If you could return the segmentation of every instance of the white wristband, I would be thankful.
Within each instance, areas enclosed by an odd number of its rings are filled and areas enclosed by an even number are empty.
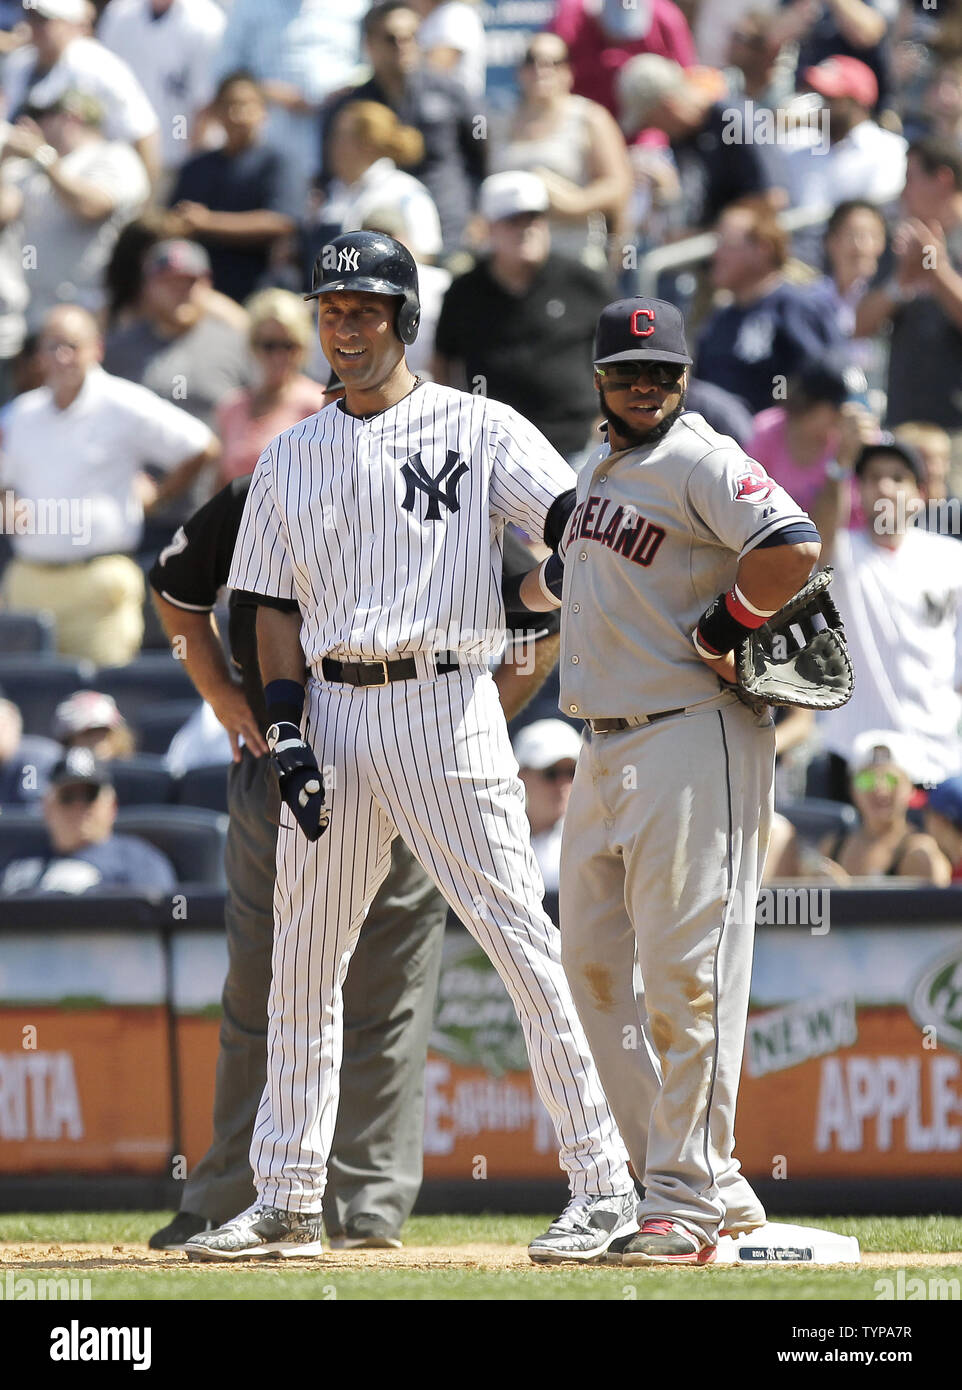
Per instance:
[[[36,163],[46,170],[50,168],[58,161],[59,156],[55,148],[49,144],[43,144],[35,150],[31,156],[32,161]]]
[[[545,569],[548,560],[544,560],[538,568],[537,574],[539,586],[542,594],[545,598],[551,604],[552,608],[557,609],[563,606],[562,602],[546,585],[544,581]]]
[[[714,653],[709,651],[699,643],[697,629],[692,631],[691,636],[694,646],[699,655],[710,661],[723,660],[727,653]]]
[[[736,583],[733,586],[733,591],[736,598],[741,605],[756,617],[767,618],[774,615],[778,610],[762,610],[754,606],[744,595]]]

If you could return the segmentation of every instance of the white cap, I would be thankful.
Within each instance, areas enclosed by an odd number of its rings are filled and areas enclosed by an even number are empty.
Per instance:
[[[855,738],[852,748],[851,767],[855,773],[873,765],[893,765],[903,770],[914,783],[924,781],[928,765],[925,750],[919,746],[918,740],[914,735],[892,730],[877,729],[864,732]]]
[[[53,724],[53,737],[62,742],[69,738],[96,728],[118,728],[124,722],[114,699],[108,694],[91,690],[82,690],[74,693],[56,707]]]
[[[543,181],[538,175],[524,171],[508,171],[490,176],[481,184],[479,192],[479,210],[482,217],[491,222],[505,219],[525,213],[540,213],[547,212],[549,205],[547,189]]]
[[[43,18],[58,19],[80,24],[85,23],[88,17],[88,7],[87,0],[22,0],[26,19],[32,12]]]
[[[514,751],[520,768],[541,771],[565,759],[577,760],[582,746],[582,737],[572,726],[559,719],[542,719],[525,726],[514,738]]]

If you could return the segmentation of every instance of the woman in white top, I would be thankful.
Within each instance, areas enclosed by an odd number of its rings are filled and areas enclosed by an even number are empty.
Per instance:
[[[598,103],[573,94],[567,46],[556,34],[538,33],[532,37],[517,76],[522,97],[502,135],[492,131],[491,172],[521,169],[539,174],[549,192],[552,249],[576,257],[601,270],[607,263],[608,235],[620,233],[632,185],[632,176],[624,138],[611,114]]]
[[[443,246],[437,207],[424,185],[397,166],[419,164],[424,155],[423,138],[415,128],[402,125],[393,111],[377,102],[359,101],[344,106],[335,117],[329,144],[329,164],[332,176],[328,199],[320,212],[321,223],[338,225],[342,232],[360,229],[371,210],[387,206],[393,208],[404,223],[404,240],[418,260],[438,257]]]
[[[459,0],[415,0],[413,7],[423,18],[416,38],[426,66],[452,76],[469,97],[479,99],[484,96],[486,77],[486,42],[483,24],[476,5]]]

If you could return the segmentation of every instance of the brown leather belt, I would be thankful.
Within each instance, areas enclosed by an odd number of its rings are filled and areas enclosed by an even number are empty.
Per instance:
[[[684,713],[687,707],[678,707],[648,715],[634,716],[627,718],[609,718],[591,719],[587,721],[593,733],[600,734],[606,734],[643,726],[666,718]]]
[[[326,657],[321,660],[322,674],[326,680],[341,682],[360,687],[380,687],[396,680],[412,679],[418,676],[417,662],[413,657],[386,661],[382,660],[367,662],[346,663]],[[435,674],[441,675],[458,668],[459,662],[452,660],[443,661],[439,659],[435,663]]]

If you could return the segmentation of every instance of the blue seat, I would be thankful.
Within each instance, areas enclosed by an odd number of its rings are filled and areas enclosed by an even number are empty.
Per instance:
[[[197,695],[192,699],[181,699],[141,705],[133,724],[137,733],[137,746],[141,752],[159,755],[166,753],[175,734],[197,709],[201,702]]]
[[[52,616],[47,613],[0,612],[0,656],[27,653],[55,654],[55,625]]]
[[[173,801],[174,781],[161,755],[141,754],[132,758],[112,761],[110,769],[119,805],[123,807],[136,807],[164,805]]]
[[[224,764],[211,764],[191,769],[181,775],[174,783],[174,798],[179,805],[204,808],[223,813],[227,813],[227,779],[228,767]]]
[[[196,698],[196,691],[186,672],[183,662],[177,660],[168,652],[147,652],[125,666],[100,668],[96,673],[95,688],[113,697],[127,722],[136,723],[141,709],[145,706],[168,701],[180,701]]]
[[[116,833],[138,835],[166,854],[173,864],[179,882],[202,884],[221,889],[227,888],[224,861],[228,820],[227,816],[205,809],[174,806],[126,807],[118,813],[115,827]]]
[[[228,818],[207,810],[166,806],[121,808],[115,822],[115,834],[139,836],[165,854],[171,862],[180,884],[197,884],[220,890],[226,889],[224,858]],[[17,808],[12,810],[5,809],[0,819],[0,866],[15,859],[42,853],[48,843],[44,821],[35,814]]]
[[[806,797],[800,800],[780,802],[775,808],[794,825],[800,837],[814,844],[827,834],[836,834],[843,830],[853,829],[858,823],[858,816],[854,807],[847,804],[823,799]]]
[[[24,733],[49,736],[56,706],[75,691],[93,686],[95,670],[93,663],[36,653],[6,656],[0,655],[0,693],[17,704],[22,714]]]

